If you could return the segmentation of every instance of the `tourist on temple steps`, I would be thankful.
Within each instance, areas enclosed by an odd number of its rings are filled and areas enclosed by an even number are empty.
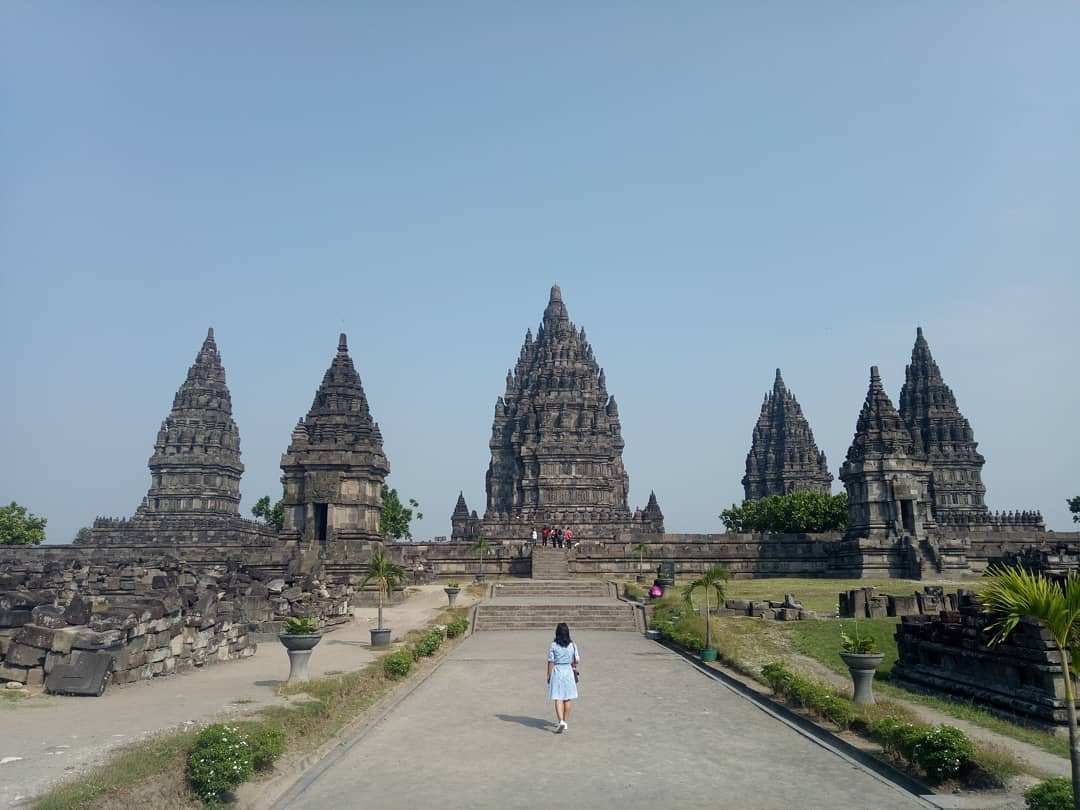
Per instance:
[[[537,532],[534,527],[531,532],[531,542],[534,547],[537,542],[538,536]]]
[[[549,649],[547,659],[547,678],[549,699],[553,700],[555,712],[558,723],[555,734],[567,732],[572,700],[578,697],[577,683],[579,676],[577,668],[580,658],[576,645],[571,639],[567,623],[559,623],[556,628],[554,640]]]
[[[568,527],[566,527],[563,534],[564,536],[564,540],[565,548],[569,549],[573,548],[573,534],[572,530]]]
[[[542,529],[542,543],[544,547],[546,547],[550,538],[550,528],[546,526]]]
[[[563,531],[561,527],[557,527],[554,531],[554,544],[556,548],[563,548]]]

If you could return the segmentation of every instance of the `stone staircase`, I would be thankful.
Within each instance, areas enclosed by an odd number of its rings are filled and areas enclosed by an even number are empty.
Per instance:
[[[566,622],[572,630],[639,631],[638,618],[633,606],[616,598],[612,586],[604,581],[565,580],[520,580],[498,583],[492,587],[492,597],[476,607],[475,628],[479,631],[518,630],[553,630],[558,623]]]
[[[607,582],[579,580],[550,580],[544,581],[522,580],[512,580],[496,583],[493,587],[492,598],[522,597],[541,598],[546,597],[600,599],[615,598],[612,588]]]
[[[570,578],[567,558],[568,550],[534,545],[532,550],[531,563],[531,579],[548,580],[565,580]]]

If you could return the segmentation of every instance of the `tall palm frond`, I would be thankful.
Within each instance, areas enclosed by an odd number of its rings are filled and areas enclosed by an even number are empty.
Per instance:
[[[368,572],[361,583],[361,589],[372,581],[376,584],[378,591],[378,629],[383,629],[383,605],[384,595],[389,595],[394,587],[404,582],[406,575],[404,568],[395,564],[380,547],[373,552],[369,565]]]
[[[683,598],[689,606],[693,609],[693,594],[699,590],[704,591],[705,605],[705,649],[711,648],[711,620],[710,595],[715,593],[718,607],[722,605],[725,597],[725,591],[724,584],[731,578],[728,570],[722,566],[713,566],[708,569],[697,579],[685,585],[683,589]]]

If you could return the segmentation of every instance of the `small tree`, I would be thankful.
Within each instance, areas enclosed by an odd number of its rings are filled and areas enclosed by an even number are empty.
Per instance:
[[[730,577],[729,572],[722,566],[713,566],[708,569],[697,579],[684,586],[683,592],[684,600],[693,610],[693,594],[698,590],[702,590],[704,594],[705,632],[705,649],[711,649],[711,618],[710,595],[716,593],[718,607],[722,605],[725,597],[724,585]]]
[[[990,643],[996,645],[1005,640],[1024,617],[1033,619],[1051,635],[1061,660],[1068,723],[1073,799],[1074,807],[1080,810],[1080,741],[1078,737],[1074,687],[1071,668],[1071,651],[1077,648],[1080,637],[1078,622],[1080,618],[1080,576],[1070,572],[1063,585],[1040,574],[1031,573],[1019,566],[994,568],[988,574],[988,585],[978,596],[985,612],[998,619],[988,628],[994,633]]]
[[[1080,496],[1071,498],[1067,499],[1067,504],[1069,509],[1073,516],[1073,521],[1080,524]]]
[[[720,517],[728,531],[737,533],[748,532],[789,533],[817,533],[844,529],[847,525],[847,493],[833,495],[804,491],[797,491],[781,495],[775,495],[753,500],[746,500],[740,505],[733,505],[721,513]]]
[[[361,585],[362,589],[370,582],[374,582],[378,590],[378,630],[383,630],[383,613],[384,597],[389,596],[393,588],[404,582],[406,575],[404,568],[392,562],[382,549],[376,549],[373,553],[369,566],[369,570]]]
[[[257,500],[251,511],[253,515],[256,519],[260,519],[266,524],[274,527],[276,531],[280,532],[284,524],[284,508],[283,499],[280,499],[271,506],[270,496],[265,495]]]
[[[397,540],[412,538],[410,524],[413,519],[422,520],[424,515],[419,511],[420,505],[415,499],[409,498],[407,507],[402,503],[396,489],[390,488],[384,483],[381,490],[382,508],[379,525],[379,531],[385,538]]]
[[[491,541],[486,538],[481,536],[474,543],[473,548],[478,552],[479,564],[478,576],[483,577],[483,569],[484,557],[493,547]]]
[[[639,555],[639,571],[645,570],[644,558],[646,553],[650,550],[649,545],[643,542],[639,542],[631,548],[632,553],[635,553]]]
[[[7,506],[0,507],[0,545],[40,545],[45,539],[45,529],[47,518],[37,516],[29,512],[27,508],[19,505],[13,501]]]

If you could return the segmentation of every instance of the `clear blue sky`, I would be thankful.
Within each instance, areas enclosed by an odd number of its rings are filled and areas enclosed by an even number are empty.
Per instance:
[[[149,484],[146,464],[159,425],[210,324],[222,351],[242,439],[244,512],[262,494],[280,492],[278,460],[345,331],[385,439],[394,485],[425,507],[419,535],[445,534],[459,488],[481,512],[492,410],[526,329],[539,321],[551,282],[560,282],[573,320],[585,326],[621,408],[633,504],[656,490],[670,530],[717,531],[719,510],[737,499],[753,423],[777,365],[800,400],[835,475],[846,451],[874,362],[895,402],[919,323],[988,460],[984,473],[992,508],[1042,508],[1051,527],[1070,528],[1064,498],[1079,494],[1076,353],[1080,340],[1080,13],[1075,3],[821,3],[519,4],[321,4],[318,10],[277,3],[186,4],[13,2],[5,4],[0,27],[0,355],[4,361],[0,494],[49,517],[49,542],[66,542],[97,514],[131,514]]]

